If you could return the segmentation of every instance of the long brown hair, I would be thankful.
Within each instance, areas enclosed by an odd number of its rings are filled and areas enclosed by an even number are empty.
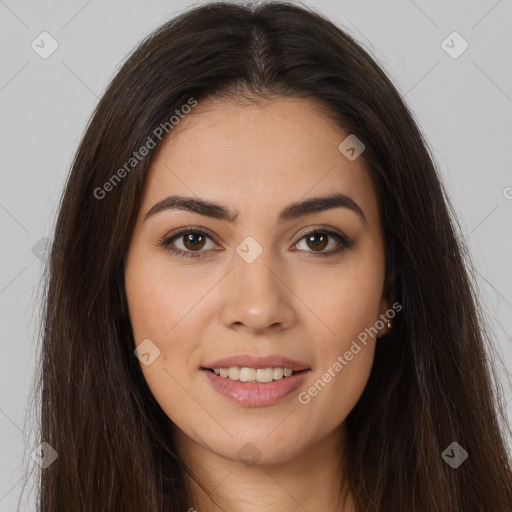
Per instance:
[[[492,347],[478,305],[466,249],[431,154],[408,108],[381,68],[353,38],[311,9],[274,1],[253,6],[214,2],[188,10],[150,34],[124,63],[98,104],[77,151],[61,202],[46,274],[37,387],[40,393],[40,439],[53,447],[60,457],[39,474],[38,510],[42,512],[157,512],[187,510],[192,506],[186,475],[195,477],[179,457],[170,432],[172,424],[149,391],[136,356],[124,288],[124,263],[154,149],[134,165],[131,158],[191,98],[198,102],[208,97],[293,97],[317,100],[345,131],[356,135],[367,146],[363,154],[376,185],[385,240],[386,266],[391,296],[403,306],[390,336],[377,343],[372,373],[360,399],[346,419],[348,446],[346,471],[359,511],[372,512],[504,512],[512,509],[511,466],[503,432],[510,432],[495,370],[485,346]],[[455,441],[469,454],[467,460],[454,470],[441,454]]]

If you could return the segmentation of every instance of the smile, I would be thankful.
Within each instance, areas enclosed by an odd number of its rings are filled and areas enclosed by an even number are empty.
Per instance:
[[[263,368],[259,369],[244,367],[231,367],[218,369],[202,368],[201,370],[214,390],[231,401],[246,406],[266,406],[274,404],[280,401],[297,389],[304,381],[312,370],[293,371],[286,368]]]

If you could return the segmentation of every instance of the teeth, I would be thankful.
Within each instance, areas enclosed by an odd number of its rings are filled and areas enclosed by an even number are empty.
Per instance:
[[[240,368],[234,367],[230,367],[228,370],[228,377],[233,380],[238,380],[240,376]]]
[[[279,367],[271,368],[260,368],[258,369],[246,367],[230,367],[228,368],[217,368],[213,370],[216,375],[233,380],[238,380],[242,382],[254,382],[267,383],[293,375],[293,369]]]
[[[257,369],[256,374],[256,380],[261,383],[266,383],[270,382],[274,380],[274,369],[272,368],[268,368],[264,369]]]
[[[274,368],[274,374],[273,376],[274,380],[279,380],[283,378],[284,374],[284,369],[282,368]]]

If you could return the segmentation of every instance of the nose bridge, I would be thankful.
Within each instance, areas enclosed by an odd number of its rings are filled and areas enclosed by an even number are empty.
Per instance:
[[[272,252],[270,248],[264,248],[258,244],[257,247],[255,241],[248,240],[243,242],[238,246],[237,251],[238,256],[235,260],[235,276],[241,285],[250,287],[245,293],[252,288],[265,293],[271,292],[274,295],[278,294],[276,272],[274,269],[276,263],[272,258]]]
[[[236,249],[237,254],[234,260],[234,267],[230,275],[230,298],[224,306],[224,324],[243,324],[251,330],[260,330],[275,324],[289,325],[293,317],[293,312],[287,287],[282,283],[285,279],[279,275],[279,267],[272,258],[272,251],[262,246],[253,237],[247,237]]]

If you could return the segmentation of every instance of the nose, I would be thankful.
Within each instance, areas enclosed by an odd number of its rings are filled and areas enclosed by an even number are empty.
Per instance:
[[[236,256],[233,270],[228,273],[224,282],[225,289],[223,290],[224,300],[222,311],[222,321],[226,327],[258,334],[288,328],[295,322],[296,313],[292,305],[293,294],[286,282],[286,277],[277,265],[273,264],[269,251],[264,251],[253,263],[247,263],[243,258]]]

